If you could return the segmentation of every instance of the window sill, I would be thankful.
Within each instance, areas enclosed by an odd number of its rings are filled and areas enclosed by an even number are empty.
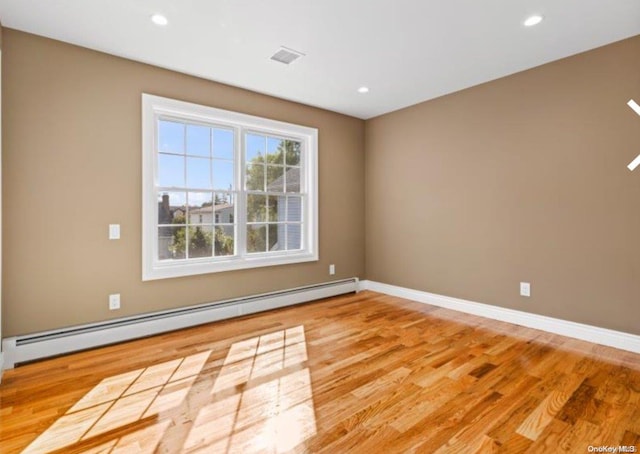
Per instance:
[[[188,276],[222,272],[271,266],[284,265],[314,261],[318,261],[318,255],[313,253],[305,252],[297,252],[295,253],[285,253],[276,255],[256,257],[246,256],[243,258],[234,257],[227,259],[222,259],[215,261],[209,261],[157,262],[143,267],[143,275],[142,280],[146,281]]]

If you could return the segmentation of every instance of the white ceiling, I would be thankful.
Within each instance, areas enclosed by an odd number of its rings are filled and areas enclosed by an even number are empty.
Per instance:
[[[366,119],[628,37],[640,34],[640,0],[219,0],[0,0],[0,20],[5,26],[225,83]],[[307,55],[288,66],[269,60],[271,56],[282,45],[302,52]],[[167,16],[170,24],[162,29],[151,23],[150,16],[157,11]],[[528,29],[521,24],[532,13],[543,14],[545,21]],[[367,95],[357,93],[357,87],[371,87]]]

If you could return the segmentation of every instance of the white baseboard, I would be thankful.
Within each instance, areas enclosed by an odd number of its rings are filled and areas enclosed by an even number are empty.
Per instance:
[[[385,294],[479,316],[523,326],[616,348],[640,354],[640,336],[584,324],[564,320],[485,304],[382,283],[362,279],[359,283],[359,290],[370,290]]]
[[[134,339],[254,313],[293,305],[347,293],[358,291],[358,278],[352,278],[339,281],[330,282],[265,294],[255,295],[207,304],[137,316],[118,319],[107,322],[91,324],[61,330],[44,332],[21,336],[2,339],[2,349],[4,356],[4,369],[15,368],[15,364]]]

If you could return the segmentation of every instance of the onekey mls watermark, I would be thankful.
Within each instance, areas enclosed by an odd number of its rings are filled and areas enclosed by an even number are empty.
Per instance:
[[[588,453],[638,453],[638,447],[631,445],[619,445],[615,446],[603,445],[597,446],[589,445],[587,449]]]

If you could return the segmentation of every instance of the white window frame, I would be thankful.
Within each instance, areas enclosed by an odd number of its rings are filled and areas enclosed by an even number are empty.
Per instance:
[[[313,261],[318,261],[318,133],[317,129],[249,115],[147,94],[142,94],[142,250],[142,281],[202,274]],[[187,122],[191,121],[234,129],[234,159],[237,197],[236,202],[236,255],[228,257],[213,257],[179,260],[158,260],[158,237],[157,132],[158,118],[173,117]],[[301,182],[300,193],[305,194],[302,215],[302,249],[246,254],[246,193],[244,189],[245,170],[244,135],[250,132],[279,136],[293,139],[301,142]]]

